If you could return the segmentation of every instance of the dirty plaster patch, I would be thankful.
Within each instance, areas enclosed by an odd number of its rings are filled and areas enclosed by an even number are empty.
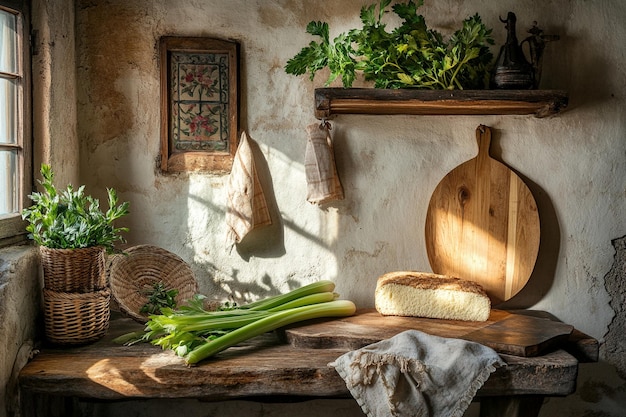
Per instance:
[[[616,366],[617,371],[622,378],[626,379],[626,340],[623,335],[626,334],[626,236],[612,240],[612,243],[616,251],[613,264],[605,278],[605,286],[607,291],[611,298],[610,305],[616,314],[609,325],[605,340],[601,348],[601,357],[608,362]]]

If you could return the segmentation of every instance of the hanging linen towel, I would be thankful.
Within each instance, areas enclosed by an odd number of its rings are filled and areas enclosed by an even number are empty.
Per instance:
[[[227,235],[227,242],[231,248],[236,243],[240,242],[249,232],[258,227],[268,225],[272,223],[266,199],[255,167],[253,153],[247,135],[243,131],[227,184],[227,209],[226,213]]]
[[[327,121],[307,126],[307,145],[305,153],[305,169],[307,184],[307,201],[314,204],[323,204],[335,200],[340,200],[344,198],[343,189],[336,168],[332,143],[330,132],[330,125]]]
[[[368,417],[461,417],[466,410],[477,391],[497,367],[506,364],[493,349],[474,342],[434,336],[415,330],[407,330],[393,337],[345,354],[329,365],[334,367],[344,380],[351,393]]]

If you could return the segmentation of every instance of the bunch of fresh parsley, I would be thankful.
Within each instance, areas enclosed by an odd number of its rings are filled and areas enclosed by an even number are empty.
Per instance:
[[[309,72],[311,81],[318,71],[328,67],[330,74],[326,84],[327,86],[340,76],[344,87],[351,87],[358,72],[362,72],[366,81],[373,81],[376,88],[473,89],[487,88],[493,57],[488,46],[494,44],[491,32],[481,21],[480,15],[476,14],[463,21],[463,26],[446,41],[440,33],[427,27],[424,17],[416,12],[423,4],[423,0],[394,4],[391,9],[402,19],[401,25],[389,33],[383,20],[391,0],[380,0],[380,4],[361,7],[360,18],[364,26],[360,29],[353,29],[330,40],[328,23],[313,20],[307,25],[306,32],[321,38],[319,42],[313,41],[287,62],[285,72],[298,76]]]
[[[85,194],[84,184],[75,190],[70,183],[65,189],[57,189],[53,183],[54,174],[49,164],[41,164],[41,174],[43,179],[39,181],[43,188],[43,192],[34,192],[28,196],[33,202],[32,206],[22,211],[22,218],[28,221],[26,228],[32,238],[37,244],[54,249],[72,249],[99,246],[103,246],[110,252],[114,251],[115,242],[125,242],[120,233],[129,231],[126,227],[114,228],[114,222],[124,216],[129,215],[129,202],[118,203],[118,197],[116,191],[111,188],[107,189],[109,210],[101,211],[99,200]]]

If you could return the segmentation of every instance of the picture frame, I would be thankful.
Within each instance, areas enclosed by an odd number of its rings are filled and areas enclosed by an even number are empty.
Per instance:
[[[236,42],[212,38],[194,37],[168,37],[161,37],[159,42],[160,60],[161,104],[161,139],[160,170],[167,173],[200,171],[217,172],[230,172],[238,142],[238,116],[239,110],[238,95],[239,47]]]

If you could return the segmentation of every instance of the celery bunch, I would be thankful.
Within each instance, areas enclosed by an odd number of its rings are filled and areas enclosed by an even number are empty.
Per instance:
[[[187,306],[182,306],[177,309],[163,308],[160,315],[151,315],[144,332],[132,333],[119,337],[114,341],[128,345],[140,342],[150,342],[165,349],[172,349],[190,365],[195,364],[243,341],[290,324],[317,318],[350,316],[357,310],[353,302],[346,300],[339,300],[334,292],[335,284],[328,280],[322,280],[289,292],[225,310],[207,311],[203,308],[203,297],[196,295]]]

